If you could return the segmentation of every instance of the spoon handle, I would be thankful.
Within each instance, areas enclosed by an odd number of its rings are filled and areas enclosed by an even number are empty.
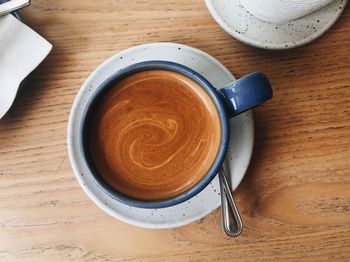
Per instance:
[[[236,205],[229,185],[227,180],[226,173],[223,167],[221,167],[218,173],[219,175],[221,193],[222,209],[222,221],[225,233],[231,237],[236,237],[240,235],[243,229],[243,224],[238,210]]]

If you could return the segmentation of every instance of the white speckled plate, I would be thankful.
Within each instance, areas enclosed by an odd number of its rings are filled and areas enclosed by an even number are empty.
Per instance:
[[[336,21],[346,6],[347,0],[337,0],[313,13],[293,21],[278,24],[261,20],[249,13],[241,4],[239,0],[204,0],[211,14],[219,25],[229,34],[238,40],[249,45],[261,48],[270,49],[286,49],[293,48],[304,45],[318,38],[330,28]]]
[[[149,228],[170,228],[185,225],[202,218],[220,206],[219,185],[217,177],[201,192],[190,200],[171,207],[159,209],[146,209],[131,207],[116,201],[100,189],[88,171],[79,151],[78,139],[82,113],[86,103],[94,89],[100,85],[106,78],[116,71],[134,63],[150,60],[164,60],[176,62],[187,66],[202,74],[216,87],[222,87],[235,80],[231,73],[220,63],[215,59],[202,51],[183,45],[171,43],[153,43],[134,47],[117,54],[106,61],[95,70],[84,83],[76,97],[70,115],[68,126],[68,152],[74,173],[82,187],[90,198],[103,210],[112,216],[132,225]],[[231,180],[233,190],[239,185],[248,167],[252,153],[254,133],[252,113],[249,111],[234,118],[230,123],[231,137],[227,159],[232,175]]]

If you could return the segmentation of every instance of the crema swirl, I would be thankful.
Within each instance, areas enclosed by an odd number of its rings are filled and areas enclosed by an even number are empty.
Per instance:
[[[193,80],[179,73],[163,70],[150,70],[134,74],[122,80],[109,89],[95,106],[89,128],[89,148],[91,157],[96,168],[105,181],[118,191],[130,197],[143,200],[159,200],[173,197],[189,189],[195,184],[207,173],[216,157],[220,142],[220,121],[216,108],[209,95]]]

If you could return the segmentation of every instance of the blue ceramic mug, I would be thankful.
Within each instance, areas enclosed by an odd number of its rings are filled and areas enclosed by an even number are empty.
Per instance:
[[[267,101],[272,98],[272,89],[268,79],[264,74],[257,72],[249,74],[226,86],[221,89],[216,89],[210,82],[197,72],[181,64],[165,61],[160,61],[156,60],[137,63],[120,70],[115,73],[103,82],[93,93],[84,110],[81,127],[81,133],[82,135],[79,139],[80,148],[88,168],[97,183],[105,192],[118,201],[128,205],[143,208],[163,208],[175,205],[190,199],[204,189],[213,179],[216,175],[224,160],[228,148],[230,136],[229,123],[230,118],[242,113]],[[87,136],[88,124],[94,104],[94,101],[119,81],[133,74],[148,70],[170,70],[184,75],[190,78],[199,84],[209,95],[216,107],[220,119],[221,131],[221,139],[219,148],[216,157],[207,173],[203,176],[201,180],[188,190],[172,198],[154,201],[146,201],[132,198],[117,191],[105,181],[95,168],[88,149],[88,140]]]

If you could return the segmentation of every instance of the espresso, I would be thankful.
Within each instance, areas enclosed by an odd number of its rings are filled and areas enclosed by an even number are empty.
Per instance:
[[[89,126],[89,148],[92,161],[96,169],[106,182],[116,190],[130,197],[142,200],[161,200],[173,197],[189,189],[205,176],[215,159],[219,148],[221,137],[220,119],[215,106],[210,97],[200,85],[191,79],[179,73],[163,70],[150,70],[134,74],[120,81],[108,90],[98,101],[94,107]]]

